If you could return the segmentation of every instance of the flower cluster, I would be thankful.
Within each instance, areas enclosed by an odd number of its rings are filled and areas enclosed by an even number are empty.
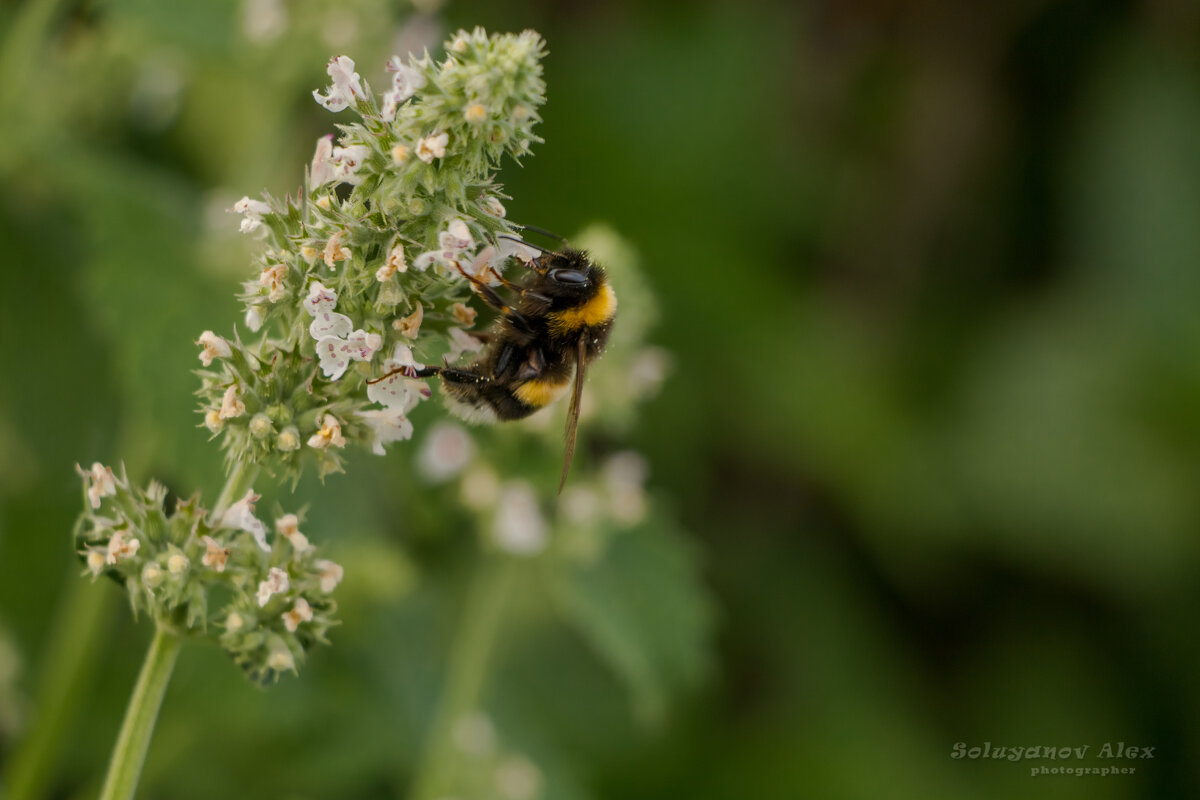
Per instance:
[[[295,480],[307,458],[314,459],[321,474],[341,469],[341,453],[349,443],[383,454],[385,444],[411,437],[410,410],[430,392],[427,385],[397,374],[378,384],[366,383],[396,366],[456,357],[480,346],[466,331],[475,321],[465,302],[472,295],[468,275],[491,281],[510,255],[529,256],[501,236],[519,229],[507,220],[495,174],[505,154],[515,159],[528,153],[544,92],[540,61],[545,47],[537,33],[490,36],[478,29],[458,32],[446,45],[446,58],[391,59],[391,86],[378,99],[347,56],[334,57],[326,68],[332,84],[313,96],[329,112],[357,114],[359,121],[339,125],[341,136],[320,138],[303,190],[285,200],[245,198],[232,208],[242,215],[241,231],[267,239],[253,278],[244,285],[245,324],[257,338],[224,337],[207,330],[200,337],[201,412],[211,433],[222,438],[230,463],[253,463]]]
[[[342,568],[332,561],[317,558],[316,549],[300,530],[297,515],[285,514],[275,521],[275,536],[270,538],[266,524],[256,517],[252,490],[217,517],[200,506],[198,496],[176,502],[172,513],[166,513],[166,487],[154,481],[145,488],[131,486],[127,478],[98,463],[87,470],[79,468],[87,501],[75,530],[75,546],[91,576],[108,575],[124,585],[135,613],[146,613],[173,630],[216,639],[256,682],[269,682],[285,671],[293,671],[313,644],[327,643],[326,632],[335,622],[336,605],[330,594],[342,578]]]

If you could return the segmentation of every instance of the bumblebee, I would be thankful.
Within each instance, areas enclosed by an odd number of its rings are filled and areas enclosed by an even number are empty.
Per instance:
[[[486,345],[478,359],[465,367],[433,366],[405,369],[405,374],[413,378],[439,377],[452,412],[469,422],[484,423],[522,419],[555,401],[569,386],[573,386],[565,433],[565,452],[559,491],[563,488],[574,452],[586,368],[604,349],[616,317],[617,299],[603,268],[593,263],[585,252],[568,247],[555,252],[529,245],[543,254],[529,263],[530,275],[520,283],[511,282],[490,270],[514,299],[507,301],[489,283],[460,269],[477,294],[500,314],[490,329],[479,335]]]

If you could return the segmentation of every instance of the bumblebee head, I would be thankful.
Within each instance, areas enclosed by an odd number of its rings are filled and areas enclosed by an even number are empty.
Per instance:
[[[603,269],[593,263],[583,251],[568,248],[561,251],[548,253],[535,260],[535,267],[540,275],[539,291],[548,296],[559,298],[584,298],[595,294],[607,281],[606,275]]]

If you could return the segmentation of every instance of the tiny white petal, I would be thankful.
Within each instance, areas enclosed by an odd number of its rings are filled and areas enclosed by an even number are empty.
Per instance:
[[[315,317],[319,313],[325,311],[331,311],[335,308],[338,297],[337,292],[325,286],[319,281],[315,281],[310,285],[308,294],[302,304],[307,313]]]
[[[313,322],[309,325],[309,331],[312,338],[318,341],[326,337],[345,337],[352,331],[353,325],[350,318],[342,314],[329,311],[320,311],[315,314]]]

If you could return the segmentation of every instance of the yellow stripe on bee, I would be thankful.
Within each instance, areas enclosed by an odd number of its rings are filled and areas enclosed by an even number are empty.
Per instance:
[[[605,284],[595,296],[580,306],[548,314],[549,328],[554,334],[564,334],[583,327],[599,325],[612,319],[615,314],[617,306],[617,299],[610,285]]]
[[[563,391],[569,385],[570,381],[556,382],[535,379],[520,385],[513,391],[516,398],[526,405],[535,408],[540,408],[554,401]]]

